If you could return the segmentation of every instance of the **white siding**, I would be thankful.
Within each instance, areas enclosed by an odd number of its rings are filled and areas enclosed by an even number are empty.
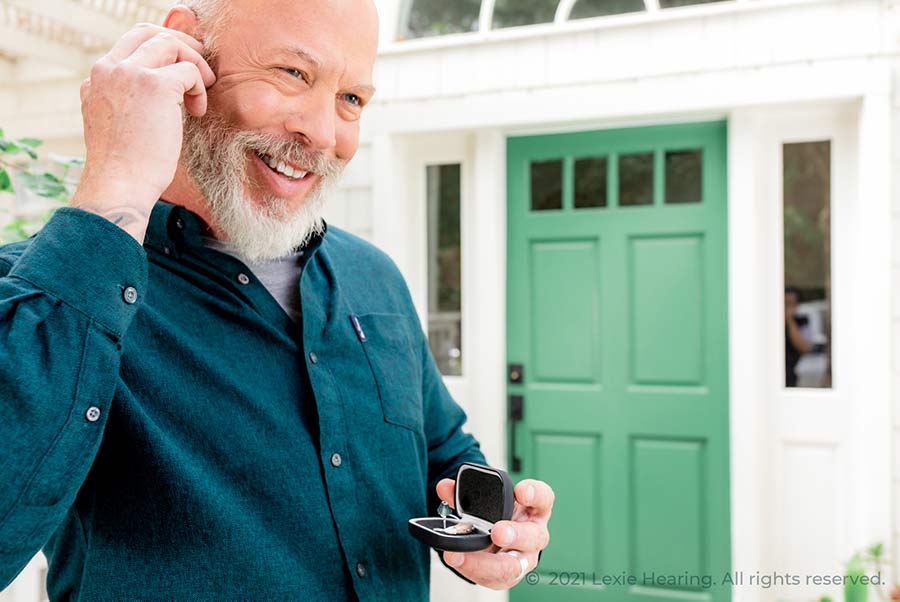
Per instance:
[[[328,223],[333,224],[367,240],[372,240],[372,210],[373,206],[372,191],[372,158],[371,145],[361,144],[357,154],[348,165],[339,185],[332,195],[326,208],[324,217]]]

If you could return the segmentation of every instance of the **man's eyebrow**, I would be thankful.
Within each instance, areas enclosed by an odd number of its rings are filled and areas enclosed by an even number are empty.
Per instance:
[[[313,54],[304,48],[295,46],[291,46],[283,49],[283,52],[296,55],[302,59],[312,64],[317,68],[322,68],[322,62]]]
[[[359,94],[370,97],[370,98],[375,95],[376,89],[374,86],[368,85],[357,85],[355,86],[351,86],[346,89],[350,92]]]

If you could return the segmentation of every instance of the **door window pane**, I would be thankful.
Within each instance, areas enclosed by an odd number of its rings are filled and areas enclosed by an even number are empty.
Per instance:
[[[653,203],[654,159],[653,153],[620,155],[618,162],[619,194],[619,206],[625,206],[651,205]]]
[[[831,303],[830,256],[831,147],[829,141],[783,144],[784,295],[785,363],[785,386],[790,387],[830,388],[832,379],[831,364]]]
[[[441,0],[407,0],[404,5],[405,10],[401,12],[401,39],[415,38],[464,32],[478,31],[481,0],[455,0],[448,2]]]
[[[430,349],[442,374],[447,375],[462,375],[461,324],[461,266],[460,221],[461,184],[459,164],[427,166],[428,256],[428,308],[428,339]]]
[[[535,211],[550,210],[557,210],[562,208],[562,185],[563,163],[561,159],[538,162],[532,162],[530,166],[531,198],[531,209]]]
[[[666,178],[666,193],[665,202],[674,204],[683,203],[694,203],[702,201],[702,149],[690,150],[667,151],[665,156]]]
[[[644,0],[578,0],[571,11],[569,19],[577,19],[620,14],[634,12],[640,12],[645,10],[645,5]]]
[[[492,24],[493,28],[501,28],[553,22],[559,0],[496,0]]]
[[[726,0],[659,0],[659,5],[661,9],[669,8],[692,5],[720,2]]]
[[[607,207],[608,157],[603,157],[575,159],[575,194],[574,203],[576,208]]]

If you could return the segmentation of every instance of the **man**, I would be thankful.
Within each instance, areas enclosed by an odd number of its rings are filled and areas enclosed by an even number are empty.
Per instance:
[[[803,355],[812,351],[813,347],[805,331],[808,330],[807,318],[796,314],[801,292],[795,287],[786,287],[784,295],[785,337],[785,387],[798,387],[798,378],[796,372],[796,366]]]
[[[5,417],[0,426],[0,586],[6,586],[44,542],[50,563],[48,586],[51,598],[232,599],[421,599],[427,597],[429,551],[405,532],[407,519],[432,513],[440,499],[453,503],[455,469],[464,461],[485,462],[475,440],[461,430],[466,417],[444,388],[401,275],[388,258],[370,245],[321,221],[319,214],[329,189],[357,149],[360,114],[373,95],[371,79],[377,43],[377,17],[370,0],[241,1],[207,0],[171,9],[162,28],[145,24],[130,30],[94,68],[81,90],[87,155],[83,176],[70,208],[61,209],[34,239],[0,249],[0,393]],[[515,515],[493,527],[490,551],[442,556],[462,577],[492,588],[509,588],[534,566],[547,543],[553,492],[545,483],[531,480],[517,484]]]

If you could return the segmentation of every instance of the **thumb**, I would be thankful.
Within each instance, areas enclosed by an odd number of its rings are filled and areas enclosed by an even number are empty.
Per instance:
[[[438,483],[436,487],[436,493],[441,500],[447,503],[452,507],[454,507],[455,486],[455,482],[453,479],[445,478]]]

